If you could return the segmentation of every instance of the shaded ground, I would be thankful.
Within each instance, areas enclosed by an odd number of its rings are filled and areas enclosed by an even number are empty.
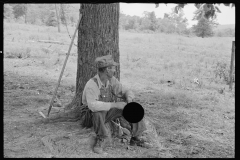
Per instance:
[[[204,98],[207,92],[196,91],[174,92],[172,94],[154,89],[135,91],[136,95],[136,101],[140,102],[144,107],[147,115],[151,118],[157,130],[160,142],[162,146],[162,150],[150,149],[146,149],[138,147],[130,147],[116,139],[113,146],[106,148],[107,155],[99,155],[92,152],[90,148],[91,138],[94,134],[91,130],[86,130],[81,128],[79,123],[75,122],[41,123],[42,118],[38,112],[40,109],[46,115],[49,104],[57,81],[53,79],[49,79],[43,78],[44,74],[37,77],[35,73],[24,71],[24,66],[14,69],[15,62],[21,64],[18,62],[5,59],[4,70],[4,157],[148,157],[168,157],[183,158],[188,157],[193,158],[208,157],[231,158],[235,156],[235,148],[234,144],[235,138],[235,116],[234,101],[230,104],[225,99],[232,98],[230,94],[220,95],[220,97],[208,101]],[[65,84],[60,87],[58,92],[59,98],[64,105],[70,102],[74,94],[74,90],[71,84]],[[50,115],[56,114],[60,110],[53,108]],[[28,70],[32,69],[38,65],[29,65]]]

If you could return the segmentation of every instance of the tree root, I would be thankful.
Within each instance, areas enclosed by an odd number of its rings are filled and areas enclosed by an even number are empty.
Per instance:
[[[78,101],[74,99],[76,99],[75,97],[72,102],[65,107],[63,111],[60,112],[55,115],[53,115],[42,120],[44,124],[45,123],[62,122],[76,122],[80,120],[81,120],[82,116],[82,111],[84,107],[84,106],[79,105]]]
[[[77,107],[80,107],[81,105],[81,98],[78,98],[82,96],[81,95],[77,96],[78,95],[75,95],[72,101],[70,102],[72,103],[70,103],[65,106],[65,110],[71,110]]]

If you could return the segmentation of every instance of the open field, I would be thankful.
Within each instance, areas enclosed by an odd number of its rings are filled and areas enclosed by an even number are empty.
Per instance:
[[[219,77],[220,73],[219,67],[226,65],[229,70],[232,42],[236,38],[218,37],[209,38],[187,37],[175,35],[120,32],[120,59],[121,81],[123,85],[133,90],[136,96],[136,100],[144,106],[147,115],[153,119],[161,142],[164,149],[160,151],[148,150],[137,147],[128,150],[126,144],[117,143],[115,147],[107,150],[108,155],[97,155],[89,149],[89,138],[93,133],[89,130],[83,130],[77,122],[64,122],[44,124],[40,122],[42,118],[37,111],[42,110],[46,113],[60,74],[70,42],[68,34],[63,25],[60,33],[57,32],[57,28],[4,22],[4,157],[124,157],[165,157],[186,158],[231,158],[235,157],[235,86],[231,92],[225,81]],[[63,105],[68,104],[74,96],[77,65],[77,47],[73,46],[58,92],[58,96]],[[66,44],[41,43],[37,40],[44,40],[59,41]],[[69,27],[70,36],[74,33],[74,28]],[[51,114],[58,112],[54,107]],[[198,81],[194,82],[197,77]]]

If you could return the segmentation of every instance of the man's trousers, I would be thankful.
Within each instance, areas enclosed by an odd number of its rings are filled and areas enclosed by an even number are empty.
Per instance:
[[[104,111],[92,112],[93,117],[92,118],[93,124],[93,128],[97,136],[103,137],[107,137],[108,136],[108,132],[107,128],[105,124],[111,121],[112,120],[116,120],[114,119],[122,117],[122,111],[121,109],[113,108],[108,111]],[[143,120],[139,121],[141,122],[135,123],[131,123],[129,122],[131,129],[132,137],[136,137],[140,135],[146,128],[145,124]]]

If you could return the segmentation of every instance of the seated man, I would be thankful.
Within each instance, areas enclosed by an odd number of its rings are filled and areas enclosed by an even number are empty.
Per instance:
[[[95,144],[93,148],[93,151],[99,154],[103,152],[104,145],[106,141],[108,134],[107,128],[106,128],[105,124],[113,120],[122,116],[122,111],[126,103],[124,102],[115,102],[114,99],[116,97],[125,99],[127,103],[132,102],[134,97],[133,93],[129,90],[123,88],[121,83],[113,76],[116,69],[115,67],[119,64],[113,61],[112,55],[107,55],[100,57],[96,58],[95,62],[97,63],[98,70],[98,74],[92,78],[86,83],[82,96],[82,103],[87,106],[91,111],[92,117],[92,121],[93,128],[97,136]],[[142,119],[139,123],[130,123],[132,137],[130,141],[130,145],[135,145],[144,146],[145,142],[138,137],[146,128],[146,127]]]

